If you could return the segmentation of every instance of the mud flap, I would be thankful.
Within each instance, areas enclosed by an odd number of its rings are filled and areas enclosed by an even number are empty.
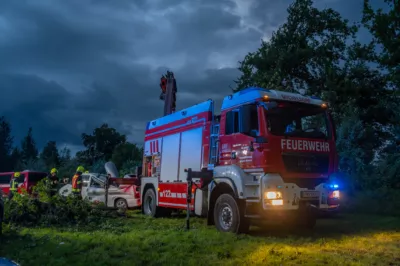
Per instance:
[[[197,188],[195,192],[195,203],[194,201],[195,207],[195,215],[203,217],[206,217],[207,215],[208,210],[208,206],[207,202],[208,194],[206,190],[204,190]]]

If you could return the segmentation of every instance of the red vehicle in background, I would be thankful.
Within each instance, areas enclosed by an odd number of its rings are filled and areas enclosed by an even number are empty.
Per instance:
[[[34,171],[25,170],[25,171],[20,172],[20,176],[18,179],[19,182],[18,193],[21,193],[22,189],[24,189],[30,194],[32,191],[33,186],[34,186],[41,180],[47,176],[47,173]],[[9,192],[11,178],[13,177],[15,172],[2,172],[4,173],[0,173],[0,188],[3,192],[3,196],[7,196]]]

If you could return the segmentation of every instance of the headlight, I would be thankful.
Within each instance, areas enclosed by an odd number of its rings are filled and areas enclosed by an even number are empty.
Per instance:
[[[339,199],[340,197],[340,192],[339,190],[335,190],[333,191],[329,194],[329,198],[334,199]]]
[[[269,191],[264,193],[264,198],[269,199],[281,199],[282,197],[282,193],[279,191]]]

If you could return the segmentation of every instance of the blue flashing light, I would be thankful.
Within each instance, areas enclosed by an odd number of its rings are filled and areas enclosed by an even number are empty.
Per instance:
[[[243,90],[239,91],[239,95],[245,94],[253,91],[257,91],[270,92],[270,90],[262,88],[256,87],[249,87],[251,88],[247,88]]]
[[[331,184],[330,187],[332,189],[338,189],[339,187],[339,185],[337,184]]]

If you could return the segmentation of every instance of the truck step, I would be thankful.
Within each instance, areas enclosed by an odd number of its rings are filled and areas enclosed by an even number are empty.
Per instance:
[[[261,185],[257,182],[254,182],[250,183],[246,183],[245,186],[257,186]]]
[[[246,203],[247,202],[259,203],[260,201],[260,199],[246,199]]]
[[[246,214],[245,217],[247,218],[258,219],[262,216],[258,215],[254,215]]]

